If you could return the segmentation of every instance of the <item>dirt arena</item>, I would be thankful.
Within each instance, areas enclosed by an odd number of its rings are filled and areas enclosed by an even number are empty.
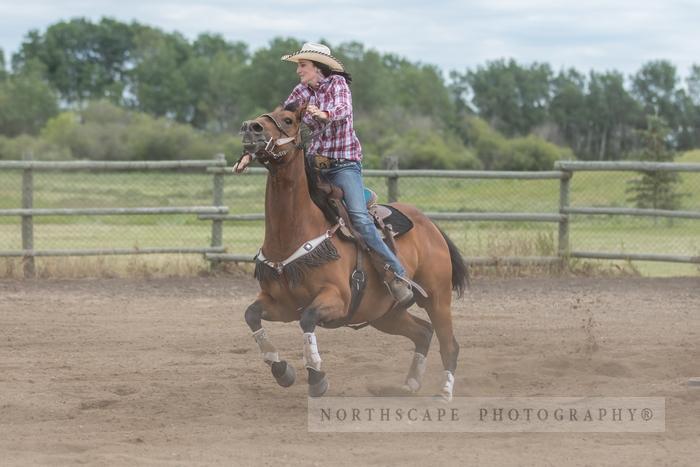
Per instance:
[[[265,324],[281,355],[297,367],[297,383],[287,390],[276,385],[244,323],[243,312],[258,291],[255,281],[245,278],[218,277],[210,278],[136,280],[132,279],[0,281],[0,465],[388,465],[699,465],[697,442],[700,437],[700,387],[688,387],[688,378],[700,376],[700,279],[586,278],[476,279],[466,297],[454,305],[456,336],[461,345],[455,396],[650,396],[666,398],[666,431],[662,433],[420,433],[311,433],[307,432],[306,381],[301,362],[302,340],[298,324]],[[413,347],[406,338],[386,336],[373,329],[317,330],[319,346],[331,386],[328,396],[368,396],[379,386],[403,383]],[[431,395],[439,389],[441,366],[434,339],[422,394]]]

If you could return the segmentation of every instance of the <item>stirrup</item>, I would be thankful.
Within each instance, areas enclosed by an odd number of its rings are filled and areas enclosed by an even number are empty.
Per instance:
[[[396,302],[396,306],[403,307],[408,307],[413,304],[415,299],[410,282],[401,276],[395,275],[395,277],[384,283],[386,284],[390,294]]]

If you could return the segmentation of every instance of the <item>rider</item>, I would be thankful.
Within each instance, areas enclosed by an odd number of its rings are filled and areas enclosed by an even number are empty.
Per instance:
[[[295,102],[307,105],[307,112],[302,119],[312,132],[321,131],[310,143],[307,152],[317,160],[326,161],[320,169],[321,175],[344,191],[344,202],[353,225],[370,249],[380,255],[394,274],[392,278],[386,280],[390,292],[400,305],[407,305],[413,299],[413,293],[405,277],[405,270],[396,256],[380,237],[368,213],[364,193],[361,162],[362,158],[361,146],[353,127],[352,97],[349,87],[351,77],[339,60],[332,56],[329,48],[322,44],[306,42],[299,51],[283,56],[283,60],[297,63],[296,72],[300,80],[286,100],[285,105]],[[249,160],[241,161],[236,171],[244,170]]]

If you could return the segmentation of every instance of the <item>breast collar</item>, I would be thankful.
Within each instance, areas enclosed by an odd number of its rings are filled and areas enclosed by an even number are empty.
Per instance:
[[[255,260],[263,263],[276,271],[280,275],[283,273],[284,267],[296,260],[310,253],[326,240],[332,237],[335,233],[344,223],[342,219],[339,219],[339,222],[321,235],[306,242],[301,246],[287,258],[285,260],[277,262],[267,259],[260,248],[254,259]]]

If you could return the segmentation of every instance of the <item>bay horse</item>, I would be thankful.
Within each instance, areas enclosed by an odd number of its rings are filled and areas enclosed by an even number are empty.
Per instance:
[[[468,280],[466,265],[457,247],[430,219],[413,206],[399,203],[391,204],[413,221],[413,228],[396,239],[397,253],[409,276],[425,290],[427,298],[416,293],[416,304],[426,310],[430,323],[411,314],[406,309],[397,307],[375,268],[367,266],[364,295],[350,317],[352,295],[350,278],[359,255],[357,245],[336,235],[338,224],[332,225],[312,199],[300,129],[305,106],[279,108],[243,123],[241,131],[245,151],[268,169],[265,199],[265,227],[264,242],[256,258],[256,275],[261,289],[256,299],[245,311],[245,318],[261,351],[263,359],[270,367],[277,383],[286,388],[295,382],[295,368],[280,357],[262,325],[262,320],[282,322],[299,321],[303,334],[303,362],[308,371],[309,397],[321,397],[328,388],[327,376],[321,369],[321,360],[314,331],[316,326],[329,327],[368,324],[385,333],[405,336],[413,341],[415,349],[403,389],[413,394],[420,389],[426,365],[426,357],[434,330],[439,340],[444,376],[440,397],[446,401],[452,401],[459,346],[454,336],[451,312],[452,291],[462,296]]]

